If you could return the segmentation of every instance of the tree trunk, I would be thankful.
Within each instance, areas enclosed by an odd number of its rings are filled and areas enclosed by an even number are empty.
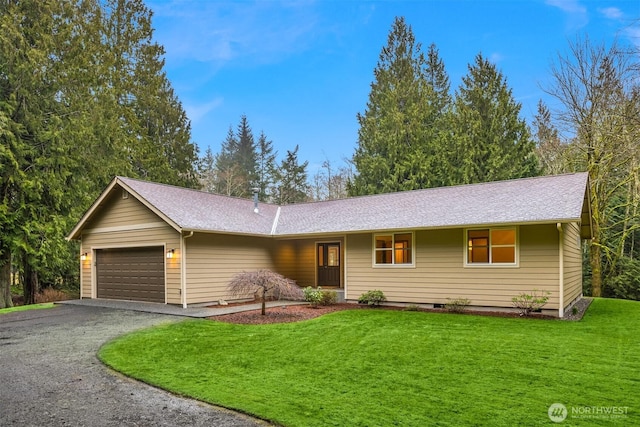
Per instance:
[[[600,240],[600,228],[598,222],[593,220],[592,229],[592,235],[593,235],[590,247],[589,259],[592,272],[592,278],[591,282],[592,294],[593,297],[602,297],[602,262]]]
[[[263,288],[262,291],[261,313],[261,315],[266,315],[266,294],[267,292],[265,288]]]
[[[24,302],[25,305],[32,304],[36,304],[36,295],[39,291],[39,284],[37,272],[33,268],[29,262],[28,258],[25,255],[24,260],[24,282],[23,284]]]
[[[6,248],[0,249],[0,308],[7,308],[13,306],[11,295],[11,252]]]

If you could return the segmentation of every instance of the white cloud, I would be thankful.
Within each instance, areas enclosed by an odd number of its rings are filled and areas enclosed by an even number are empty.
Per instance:
[[[191,61],[205,62],[217,67],[232,61],[241,61],[245,64],[274,62],[293,53],[305,50],[310,39],[314,37],[316,22],[313,5],[309,3],[255,2],[246,2],[220,1],[212,2],[192,0],[167,2],[155,0],[149,2],[149,6],[154,12],[154,25],[159,42],[165,46],[168,57],[176,63]]]
[[[636,26],[630,26],[630,27],[625,28],[624,33],[636,47],[636,48],[640,49],[640,29]]]
[[[213,100],[203,104],[185,104],[184,107],[186,113],[192,124],[196,124],[205,116],[211,111],[217,108],[223,104],[223,99],[219,97]]]
[[[568,20],[567,24],[569,28],[573,30],[581,28],[587,25],[589,20],[586,7],[580,4],[579,0],[546,0],[546,4],[558,8],[567,14]]]
[[[603,15],[605,18],[615,20],[622,19],[623,15],[622,11],[618,8],[614,7],[609,7],[605,8],[599,8],[597,9],[599,13]]]
[[[495,52],[491,54],[489,58],[490,62],[497,64],[503,60],[504,58],[505,57],[501,54],[497,52]]]

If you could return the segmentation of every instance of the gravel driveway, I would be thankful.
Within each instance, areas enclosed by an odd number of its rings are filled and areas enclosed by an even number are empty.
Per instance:
[[[123,333],[161,323],[182,320],[177,317],[96,307],[64,305],[51,309],[33,310],[0,315],[0,425],[32,426],[263,426],[267,424],[236,413],[179,397],[127,378],[108,369],[97,359],[96,354],[102,344]]]

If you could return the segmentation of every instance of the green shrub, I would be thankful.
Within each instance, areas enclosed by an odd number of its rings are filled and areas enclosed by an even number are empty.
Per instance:
[[[322,302],[323,298],[323,291],[319,288],[313,288],[310,286],[308,286],[303,289],[303,293],[305,301],[309,302],[312,307],[316,308]]]
[[[455,313],[463,313],[468,307],[471,303],[470,299],[464,298],[457,298],[452,300],[448,299],[448,301],[445,305],[445,309],[450,312]]]
[[[405,306],[404,311],[417,311],[419,310],[419,306],[416,304],[408,304],[410,305]]]
[[[632,259],[626,256],[618,258],[616,270],[606,278],[603,288],[603,296],[606,297],[635,300],[640,300],[640,260]]]
[[[385,295],[384,295],[383,291],[379,290],[373,290],[366,292],[359,297],[358,303],[362,304],[366,304],[372,306],[378,306],[383,302],[387,300]]]
[[[328,306],[337,303],[337,292],[334,290],[322,290],[321,293],[321,297],[320,304],[324,306]]]
[[[549,296],[551,293],[547,291],[545,292],[543,291],[533,290],[531,294],[522,293],[517,296],[512,298],[513,305],[519,310],[521,316],[527,316],[534,312],[539,310],[548,302]]]

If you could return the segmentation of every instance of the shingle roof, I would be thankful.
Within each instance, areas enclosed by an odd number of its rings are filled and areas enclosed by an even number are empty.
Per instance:
[[[340,200],[283,206],[275,234],[284,235],[391,229],[440,228],[464,226],[551,222],[580,221],[587,184],[587,173],[570,174],[429,189],[368,196]]]
[[[127,178],[117,177],[109,188],[119,183],[180,231],[206,231],[257,235],[288,236],[366,231],[460,227],[503,224],[547,223],[576,221],[583,223],[583,237],[590,237],[590,214],[588,198],[588,173],[570,174],[428,189],[281,206],[261,202],[257,215],[251,200],[228,197],[199,191]],[[68,236],[75,239],[86,218],[92,213],[91,209]]]
[[[254,205],[252,200],[223,196],[200,191],[128,178],[118,177],[117,179],[126,185],[132,191],[159,211],[184,231],[212,231],[247,234],[270,234],[278,207],[270,204],[261,203],[258,214],[254,213]]]

